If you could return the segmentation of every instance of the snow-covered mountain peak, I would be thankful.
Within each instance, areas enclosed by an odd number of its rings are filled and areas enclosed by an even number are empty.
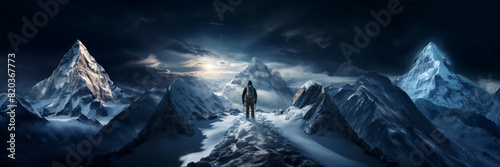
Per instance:
[[[59,64],[59,67],[70,68],[74,68],[80,59],[86,60],[88,62],[93,60],[93,62],[95,62],[94,58],[91,56],[90,55],[87,49],[80,40],[77,40],[72,46],[70,49],[64,56]],[[92,63],[88,65],[93,65],[97,63]]]
[[[42,83],[43,81],[37,84],[33,89],[43,86],[45,87],[37,94],[33,95],[40,97],[36,99],[55,98],[61,90],[73,91],[85,85],[99,101],[104,102],[112,100],[113,96],[111,89],[114,88],[114,84],[109,78],[103,67],[97,63],[95,59],[91,56],[87,49],[80,40],[77,40],[71,48],[63,57],[57,68],[53,71],[52,75],[49,79],[51,83]],[[56,89],[55,93],[51,93],[50,89]]]
[[[453,73],[449,71],[445,64],[445,59],[442,54],[439,50],[437,46],[432,42],[429,43],[429,44],[425,46],[423,50],[420,52],[419,56],[415,62],[415,63],[409,73],[416,74],[423,74],[419,77],[425,77],[429,78],[429,76],[441,75],[444,76],[452,75]]]
[[[267,69],[267,66],[259,59],[257,57],[253,57],[251,60],[251,61],[248,66],[249,67],[256,67],[260,69]]]
[[[298,107],[296,108],[301,108],[307,105],[309,105],[315,103],[317,98],[323,93],[324,93],[324,90],[321,83],[311,80],[310,80],[303,84],[293,97],[293,106]]]
[[[437,61],[442,61],[443,59],[443,57],[437,46],[437,45],[432,42],[430,42],[425,46],[420,55],[420,58],[428,58]]]
[[[299,88],[303,88],[307,89],[314,86],[322,86],[322,84],[316,81],[312,80],[309,80]]]
[[[422,51],[419,57],[410,71],[398,78],[395,83],[409,95],[413,101],[420,99],[425,99],[438,106],[446,107],[450,109],[457,108],[465,112],[476,113],[484,115],[496,123],[500,125],[500,119],[498,110],[500,106],[493,96],[474,82],[461,75],[455,73],[446,67],[441,53],[433,43],[429,43]]]
[[[253,86],[257,89],[257,108],[269,111],[286,108],[291,104],[293,95],[288,86],[284,80],[278,72],[272,71],[261,61],[257,58],[254,57],[249,64],[243,71],[236,75],[230,83],[226,85],[223,91],[222,95],[227,99],[232,102],[234,108],[240,108],[242,104],[242,93],[244,89],[247,85],[248,81],[252,81]]]
[[[80,40],[77,40],[63,57],[57,68],[53,71],[51,76],[41,81],[34,86],[29,93],[29,98],[37,110],[41,112],[45,116],[54,114],[57,115],[63,115],[78,116],[83,113],[88,117],[93,118],[96,116],[108,116],[102,104],[109,102],[113,103],[118,100],[113,95],[119,95],[121,89],[115,86],[102,66],[97,63]]]

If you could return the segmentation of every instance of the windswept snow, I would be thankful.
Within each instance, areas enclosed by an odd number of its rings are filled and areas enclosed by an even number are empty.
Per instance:
[[[196,121],[194,124],[201,132],[205,138],[201,143],[202,147],[201,146],[202,151],[190,153],[179,158],[183,162],[182,166],[186,166],[188,163],[200,161],[200,159],[209,155],[213,150],[217,144],[219,144],[226,134],[225,134],[228,129],[235,124],[237,118],[242,116],[229,115],[221,118],[218,122],[209,123],[212,121]],[[205,124],[210,123],[209,126]]]

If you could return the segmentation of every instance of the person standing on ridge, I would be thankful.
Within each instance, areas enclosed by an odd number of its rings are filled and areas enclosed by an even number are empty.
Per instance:
[[[251,117],[254,118],[254,109],[255,105],[257,102],[257,94],[256,90],[253,86],[251,81],[248,81],[246,88],[244,88],[242,96],[242,100],[243,104],[246,108],[246,118],[250,117],[249,116],[249,106],[251,109]]]

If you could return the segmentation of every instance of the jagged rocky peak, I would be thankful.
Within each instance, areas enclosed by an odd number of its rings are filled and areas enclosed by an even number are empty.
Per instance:
[[[52,115],[60,115],[79,116],[81,113],[90,118],[94,118],[97,116],[109,116],[102,104],[109,102],[113,103],[119,100],[121,97],[114,98],[114,92],[120,92],[120,88],[116,87],[102,66],[97,63],[95,59],[91,56],[83,43],[78,39],[63,57],[56,69],[52,72],[51,76],[37,83],[31,90],[28,95],[30,103],[35,104],[37,110],[45,116]]]
[[[85,87],[89,89],[93,96],[95,96],[99,101],[104,102],[109,101],[113,99],[113,95],[111,90],[114,86],[113,82],[112,82],[102,66],[98,64],[94,58],[89,53],[87,49],[80,40],[77,40],[70,49],[63,57],[58,66],[53,72],[51,76],[35,85],[30,92],[30,98],[35,100],[55,98],[64,92],[70,92]]]
[[[324,91],[321,83],[314,81],[310,80],[305,83],[305,84],[301,86],[294,96],[293,99],[293,105],[298,108],[301,108],[307,105],[313,104],[317,101],[316,100]]]
[[[94,58],[89,53],[87,49],[80,40],[77,40],[70,50],[63,58],[60,64],[60,67],[64,67],[64,66],[75,69],[76,75],[80,75],[81,78],[85,80],[85,83],[92,93],[100,101],[105,102],[111,100],[113,97],[112,92],[110,88],[113,84],[109,77],[102,66],[98,64]],[[62,69],[67,69],[66,67]]]

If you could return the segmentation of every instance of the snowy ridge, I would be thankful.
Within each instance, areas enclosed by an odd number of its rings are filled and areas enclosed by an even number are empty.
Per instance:
[[[419,165],[430,166],[460,166],[471,165],[472,162],[463,152],[459,147],[450,142],[439,142],[433,139],[431,135],[439,132],[436,128],[420,111],[406,93],[390,81],[390,79],[373,72],[370,72],[362,77],[354,84],[345,86],[333,96],[336,104],[339,104],[340,110],[353,130],[357,132],[359,136],[372,146],[379,148],[389,157],[399,161],[399,163],[404,163],[400,158],[404,159],[408,164],[408,157],[413,150],[420,150],[419,143],[424,141],[430,147],[434,149],[433,153],[425,156],[425,161]]]
[[[473,154],[468,156],[477,158],[479,162],[485,166],[497,166],[500,162],[500,156],[496,147],[500,142],[498,139],[500,138],[500,129],[498,129],[496,124],[481,114],[463,112],[458,109],[450,109],[440,106],[438,106],[427,100],[423,99],[417,99],[415,102],[419,108],[448,138],[462,148],[465,152]]]
[[[320,166],[317,163],[298,152],[294,147],[287,143],[285,139],[273,129],[272,125],[266,123],[260,118],[257,120],[243,120],[243,118],[239,118],[227,132],[226,138],[219,144],[216,147],[209,156],[203,158],[198,162],[191,162],[188,166],[239,166],[309,166],[313,167]]]
[[[47,116],[65,116],[78,117],[81,113],[91,118],[114,116],[117,113],[109,113],[102,104],[107,103],[119,103],[121,99],[116,99],[114,94],[119,94],[121,89],[115,86],[102,66],[98,64],[88,51],[81,41],[77,40],[71,48],[63,57],[57,68],[53,72],[49,78],[45,79],[33,86],[28,96],[31,102],[42,115]],[[123,97],[121,94],[117,96]]]
[[[45,118],[44,118],[23,98],[19,95],[16,94],[17,108],[16,106],[15,118],[24,121],[22,122],[33,123],[40,123],[44,124],[48,122]],[[11,104],[9,101],[8,93],[4,92],[0,94],[0,122],[3,122],[3,125],[7,125],[9,121],[10,117],[11,116],[5,112],[9,112],[10,108],[7,106]],[[5,128],[2,128],[2,130],[7,130],[6,126]]]
[[[386,156],[377,148],[373,148],[364,141],[358,137],[357,133],[352,129],[333,101],[329,94],[326,94],[321,84],[314,81],[307,81],[297,92],[294,97],[294,106],[292,106],[286,110],[286,115],[285,119],[293,122],[305,120],[305,127],[303,127],[306,134],[324,137],[333,137],[324,140],[336,140],[343,139],[362,150],[367,156],[377,159],[384,164],[393,164],[392,160],[388,160]]]
[[[257,91],[258,98],[257,103],[257,107],[266,111],[271,111],[279,109],[284,109],[291,105],[293,95],[283,78],[277,72],[273,72],[262,62],[257,58],[253,57],[249,65],[243,71],[236,75],[230,83],[224,87],[222,95],[227,99],[232,102],[234,108],[241,108],[242,106],[241,96],[243,91],[246,86],[248,81],[251,80],[253,84]]]
[[[108,124],[103,127],[94,138],[99,138],[102,134],[102,142],[101,147],[96,148],[95,154],[105,153],[118,150],[137,137],[138,133],[142,130],[147,122],[151,117],[155,109],[167,92],[167,88],[153,88],[145,92],[132,103],[121,112],[111,119]],[[109,129],[113,129],[113,131],[109,132]]]
[[[349,138],[355,135],[355,132],[351,129],[335,104],[331,100],[329,95],[325,94],[322,85],[315,81],[307,81],[297,92],[294,96],[294,105],[287,109],[286,114],[286,120],[302,119],[306,119],[310,120],[306,123],[305,132],[308,134],[317,134],[321,136],[326,136],[324,135],[333,136],[335,132],[339,134],[343,137]]]
[[[169,86],[169,90],[172,96],[172,100],[178,111],[182,113],[186,117],[187,117],[194,112],[198,114],[204,115],[205,114],[212,115],[217,113],[226,111],[223,103],[228,103],[225,99],[221,98],[213,93],[205,82],[205,81],[199,78],[193,78],[189,79],[178,79],[173,83]]]
[[[172,100],[173,98],[170,92],[171,91],[167,91],[165,96],[162,99],[154,111],[154,112],[144,127],[133,141],[129,143],[119,150],[115,152],[113,152],[100,156],[91,159],[85,166],[94,166],[98,165],[103,166],[109,166],[111,162],[111,159],[117,159],[134,152],[135,148],[136,148],[158,137],[173,138],[184,136],[188,137],[193,136],[195,131],[191,125],[189,125],[187,121],[179,111],[177,111]]]
[[[324,93],[321,83],[315,81],[309,80],[311,81],[307,81],[304,85],[302,85],[293,97],[293,106],[300,108],[301,108],[307,105],[313,104],[316,100],[320,94]]]
[[[462,76],[451,71],[445,66],[444,61],[445,60],[435,44],[431,42],[423,49],[411,70],[396,80],[395,83],[409,95],[414,101],[418,99],[427,99],[436,105],[448,108],[457,108],[465,112],[478,113],[486,116],[497,124],[500,124],[500,105],[488,92],[470,80]]]

